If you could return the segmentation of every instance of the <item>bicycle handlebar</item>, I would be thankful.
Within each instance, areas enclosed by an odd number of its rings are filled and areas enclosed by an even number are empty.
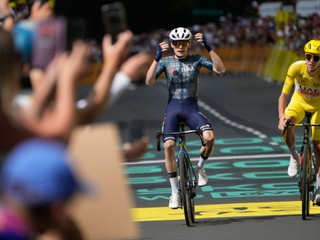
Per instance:
[[[308,123],[309,122],[305,123],[291,123],[290,119],[289,121],[288,119],[283,130],[282,135],[284,137],[286,133],[288,127],[291,126],[306,127],[304,128],[309,127],[315,126],[316,127],[320,127],[320,124],[316,124]]]
[[[169,136],[167,135],[173,136],[177,136],[182,137],[184,135],[195,133],[197,135],[198,135],[201,141],[202,146],[206,146],[206,144],[203,138],[202,133],[203,131],[199,128],[195,129],[197,130],[189,130],[177,132],[161,133],[163,132],[158,131],[156,137],[157,141],[157,145],[156,149],[159,151],[161,150],[160,143],[160,137],[163,136]]]

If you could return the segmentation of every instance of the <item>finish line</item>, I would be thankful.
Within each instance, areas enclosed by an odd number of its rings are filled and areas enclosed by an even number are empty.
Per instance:
[[[244,217],[258,217],[273,216],[296,215],[301,215],[301,201],[292,201],[284,202],[278,201],[280,202],[265,202],[243,203],[218,204],[204,205],[196,205],[195,208],[196,214],[195,218],[198,219],[221,218]],[[184,220],[184,216],[183,209],[171,209],[168,207],[156,207],[152,208],[132,208],[133,220],[138,222],[147,221],[159,221],[180,220]],[[310,216],[313,216],[315,214],[320,214],[320,207],[316,205],[314,207],[311,202],[310,209]]]

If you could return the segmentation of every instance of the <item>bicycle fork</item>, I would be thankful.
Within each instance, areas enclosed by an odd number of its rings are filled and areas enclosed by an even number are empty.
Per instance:
[[[194,168],[192,167],[192,163],[189,157],[185,154],[186,166],[186,173],[187,173],[189,177],[187,178],[190,180],[187,184],[188,190],[190,193],[191,198],[195,198],[196,197],[197,179]],[[178,175],[178,189],[181,194],[182,189],[181,188],[181,186],[180,175]],[[179,162],[177,157],[176,160],[177,167],[178,173],[180,168]]]

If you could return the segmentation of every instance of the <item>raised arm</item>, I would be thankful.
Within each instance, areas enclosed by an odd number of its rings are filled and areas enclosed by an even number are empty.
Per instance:
[[[75,124],[75,112],[76,86],[81,77],[88,65],[88,58],[91,53],[90,47],[80,40],[79,42],[75,43],[71,54],[65,53],[59,55],[51,62],[46,71],[42,73],[35,69],[35,72],[31,72],[31,77],[43,77],[44,84],[40,85],[34,93],[34,100],[30,107],[22,111],[22,124],[36,134],[41,136],[60,139],[67,140]]]
[[[124,92],[130,84],[134,84],[138,85],[142,84],[145,78],[148,69],[150,57],[148,53],[141,52],[132,56],[125,61],[121,66],[120,71],[116,75],[113,81],[110,92],[110,96],[108,100],[108,106],[110,106],[119,99]]]
[[[131,46],[133,36],[132,32],[128,30],[119,34],[117,42],[114,44],[112,44],[111,35],[106,35],[103,39],[102,47],[103,51],[103,64],[102,69],[95,84],[94,85],[92,90],[86,100],[86,105],[83,107],[78,109],[78,113],[77,124],[84,124],[89,123],[93,121],[100,115],[104,108],[110,95],[110,91],[113,80],[121,65],[121,64],[128,54]]]
[[[146,75],[146,79],[145,81],[146,85],[151,85],[155,83],[156,79],[156,69],[159,62],[162,57],[162,53],[168,50],[169,48],[169,44],[165,42],[161,42],[158,47],[156,52],[154,60],[148,70]]]
[[[218,74],[221,75],[225,73],[226,71],[225,65],[224,64],[220,57],[215,53],[213,49],[208,43],[206,40],[205,36],[201,33],[197,33],[196,35],[195,33],[195,38],[208,52],[213,63],[213,67],[212,70]]]

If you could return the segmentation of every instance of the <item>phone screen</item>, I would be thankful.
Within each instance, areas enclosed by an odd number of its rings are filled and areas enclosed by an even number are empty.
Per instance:
[[[62,18],[55,18],[43,21],[37,27],[36,31],[36,35],[34,39],[32,53],[32,67],[44,69],[55,56],[58,52],[62,52],[66,50],[66,44],[67,34],[66,30],[67,28],[67,24],[66,19],[61,17]]]
[[[115,41],[118,34],[124,31],[128,28],[127,24],[126,13],[125,7],[123,3],[119,2],[114,2],[116,3],[105,4],[101,7],[101,11],[102,21],[105,29],[105,33],[111,34],[113,41]]]

